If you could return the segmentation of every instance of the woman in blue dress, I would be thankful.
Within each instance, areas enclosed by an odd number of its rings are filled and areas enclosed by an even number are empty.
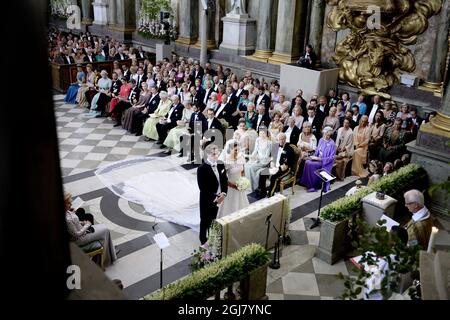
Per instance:
[[[64,101],[69,104],[77,104],[76,97],[77,99],[77,94],[80,87],[85,81],[85,73],[83,72],[82,65],[80,64],[78,65],[77,66],[77,73],[76,78],[77,82],[73,84],[69,87],[66,95]]]

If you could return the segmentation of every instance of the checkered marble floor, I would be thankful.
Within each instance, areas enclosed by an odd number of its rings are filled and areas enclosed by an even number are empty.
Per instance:
[[[146,212],[142,206],[124,200],[116,196],[98,180],[94,173],[99,166],[121,160],[149,155],[161,157],[165,157],[160,147],[152,142],[145,142],[143,137],[136,137],[127,133],[122,129],[113,127],[114,123],[106,118],[88,119],[80,116],[88,110],[78,106],[63,104],[64,95],[54,97],[64,189],[85,201],[84,208],[93,214],[97,223],[105,224],[111,231],[113,241],[118,251],[118,261],[104,272],[112,279],[121,279],[125,287],[124,292],[130,299],[138,299],[158,289],[159,285],[159,251],[153,239],[154,233],[163,232],[170,238],[171,246],[164,252],[164,280],[166,285],[191,273],[189,266],[192,252],[199,247],[198,234],[188,228],[157,219]],[[268,269],[267,292],[270,299],[331,299],[341,295],[343,283],[335,275],[340,272],[351,275],[350,263],[341,261],[331,267],[313,256],[319,240],[320,228],[309,230],[310,216],[315,218],[319,193],[306,193],[303,187],[297,186],[295,195],[291,195],[290,188],[284,192],[289,196],[292,210],[291,232],[292,244],[284,248],[281,259],[281,268],[277,270]],[[324,196],[325,204],[343,196],[348,189],[353,186],[354,177],[349,177],[343,182],[336,182],[329,193]],[[172,159],[182,166],[184,160],[173,155]],[[196,169],[188,166],[182,167],[194,175]],[[450,231],[450,221],[442,221],[447,226]],[[153,229],[154,223],[158,223],[157,228]],[[256,201],[250,196],[249,201]]]

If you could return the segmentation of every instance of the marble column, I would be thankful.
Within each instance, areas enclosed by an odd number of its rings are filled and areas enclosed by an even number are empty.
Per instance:
[[[85,25],[89,25],[92,24],[93,20],[93,13],[92,0],[81,0],[82,22],[81,20],[81,23]]]
[[[257,37],[256,50],[253,56],[249,57],[252,59],[267,62],[272,55],[273,50],[272,45],[273,41],[272,36],[272,27],[273,29],[272,20],[274,14],[275,16],[276,8],[273,6],[276,1],[268,0],[259,0],[259,9],[257,21]]]
[[[212,49],[216,48],[215,33],[215,7],[213,12],[211,9],[208,9],[208,12],[206,16],[207,28],[207,47],[208,49]],[[199,4],[199,36],[201,33],[200,29],[202,28],[201,24],[203,12],[202,14],[201,10],[202,12],[202,7],[201,0],[198,0]],[[200,36],[194,46],[197,48],[201,48],[201,39]]]
[[[448,49],[448,31],[450,27],[450,0],[444,0],[438,22],[437,32],[434,46],[432,55],[430,68],[427,80],[424,84],[424,86],[429,88],[441,90],[445,69],[446,64],[446,60]]]
[[[115,25],[117,22],[117,14],[116,1],[114,0],[112,1],[110,1],[108,8],[108,25],[111,26],[115,26]]]
[[[94,15],[94,19],[93,24],[102,25],[106,25],[107,23],[107,9],[108,5],[105,0],[95,0],[93,3]]]
[[[116,21],[115,25],[109,25],[109,29],[117,35],[118,40],[126,42],[131,42],[133,33],[136,29],[136,21],[135,0],[114,0],[111,2],[115,1],[116,9]]]
[[[302,43],[302,30],[304,30],[307,8],[307,0],[281,0],[278,5],[278,14],[277,35],[274,55],[269,59],[269,63],[280,64],[291,63],[297,61],[301,54],[302,49],[300,44]]]
[[[218,46],[223,40],[223,24],[221,20],[225,15],[226,14],[225,7],[225,0],[215,0],[216,2],[215,26],[215,36],[216,46]]]
[[[320,65],[320,57],[322,42],[323,31],[325,11],[326,4],[325,0],[312,0],[311,5],[310,25],[309,30],[308,43],[313,46],[313,50],[317,56],[317,65]]]
[[[180,14],[179,36],[176,42],[182,44],[187,45],[191,45],[195,43],[199,35],[199,4],[198,0],[181,0],[180,3]]]

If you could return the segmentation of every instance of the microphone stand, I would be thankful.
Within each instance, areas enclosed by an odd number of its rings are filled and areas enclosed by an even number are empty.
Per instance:
[[[274,269],[279,269],[280,267],[280,244],[281,236],[279,232],[274,225],[272,225],[275,230],[277,233],[278,240],[277,241],[275,245],[274,253],[273,255],[273,259],[270,265],[269,264],[269,268]]]
[[[272,214],[270,214],[266,219],[267,228],[266,237],[265,248],[267,251],[268,247],[268,241],[270,229],[271,222],[271,218]]]
[[[325,186],[325,181],[322,180],[322,185],[321,192],[319,200],[319,206],[317,218],[311,218],[312,221],[313,219],[313,223],[310,227],[310,229],[313,229],[317,227],[321,224],[320,215],[322,199],[323,194],[323,190]]]

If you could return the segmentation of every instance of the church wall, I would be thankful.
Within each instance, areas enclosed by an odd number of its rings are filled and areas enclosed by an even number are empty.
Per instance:
[[[322,41],[321,56],[321,60],[322,66],[328,68],[336,66],[332,58],[334,55],[336,43],[336,32],[329,28],[326,24],[326,18],[331,10],[332,6],[326,5],[325,18],[324,24]]]

